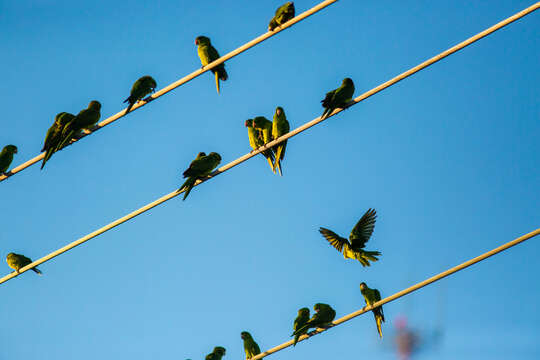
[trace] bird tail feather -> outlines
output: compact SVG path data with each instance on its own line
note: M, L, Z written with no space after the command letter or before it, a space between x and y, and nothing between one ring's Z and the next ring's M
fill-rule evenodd
M33 271L39 275L42 275L42 272L38 269L35 267L31 269Z
M183 200L185 200L191 191L196 181L196 178L190 178L192 177L188 178L180 188L178 191L180 191L185 190Z
M220 91L220 80L218 71L216 71L215 74L215 79L217 92L219 95Z

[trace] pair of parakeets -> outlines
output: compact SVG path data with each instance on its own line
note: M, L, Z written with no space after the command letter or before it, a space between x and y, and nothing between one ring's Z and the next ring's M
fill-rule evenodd
M245 125L248 130L248 136L250 145L254 151L255 150L271 141L276 139L289 132L290 126L282 107L277 107L273 117L273 122L271 122L263 116L259 116L245 121ZM284 158L287 144L287 140L286 140L271 148L260 152L267 160L273 172L276 173L276 167L278 170L280 175L282 175L282 169L281 162Z
M183 177L188 179L181 186L178 191L185 191L184 194L183 200L185 200L195 185L197 180L202 180L208 176L221 162L221 157L217 152L212 152L207 155L203 152L200 152L192 162L191 162L189 167L183 173Z

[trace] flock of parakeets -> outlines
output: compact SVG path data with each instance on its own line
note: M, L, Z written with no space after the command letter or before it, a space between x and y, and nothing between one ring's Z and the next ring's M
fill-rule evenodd
M54 122L47 132L42 150L45 154L41 169L56 151L60 150L78 137L82 131L92 131L100 118L101 104L97 101L91 101L86 109L82 110L76 115L65 112L56 115ZM347 259L356 259L364 266L370 266L370 262L378 261L381 252L363 250L373 232L376 218L376 211L369 208L352 230L348 240L325 228L318 229L324 238ZM278 106L275 111L272 122L263 116L257 116L244 122L248 130L249 144L255 150L291 131L283 108ZM305 307L298 310L298 314L293 324L294 346L298 342L299 338L313 328L329 328L336 315L335 310L328 304L316 303L313 308L315 312L310 319L310 310ZM178 191L185 190L184 201L196 182L207 177L221 162L221 156L215 152L208 153L200 152L183 173L183 177L187 178ZM345 78L340 87L327 93L321 102L324 109L321 118L326 118L337 108L346 108L351 101L355 90L353 81L349 78ZM143 76L134 83L130 95L124 102L128 104L126 115L131 109L139 100L150 101L152 97L144 98L155 90L157 83L151 76ZM281 163L284 159L287 141L283 142L260 153L266 158L273 173L283 174ZM198 36L195 40L203 67L220 58L219 54L206 36ZM288 2L278 8L268 26L269 32L296 16L293 2ZM6 172L13 159L13 155L18 152L15 145L6 145L0 153L0 174ZM260 353L260 348L248 331L241 332L247 360ZM368 307L382 299L378 289L370 289L363 281L360 285L360 290ZM8 253L6 261L18 273L20 269L31 263L31 259L23 255L12 253ZM221 91L219 81L226 81L228 76L223 63L211 70L215 76L217 92ZM381 324L384 320L382 306L372 309L380 337L382 337ZM219 360L225 355L226 349L218 346L204 359L209 360ZM41 271L35 267L31 269L41 276Z

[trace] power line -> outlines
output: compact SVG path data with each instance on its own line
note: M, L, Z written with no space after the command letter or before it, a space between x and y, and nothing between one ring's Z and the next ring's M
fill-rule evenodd
M234 50L230 52L204 67L199 69L156 92L151 96L151 100L147 101L142 100L133 105L129 113L164 95L169 92L208 71L214 68L220 64L240 54L271 37L284 30L338 1L339 0L325 0L314 7L293 18L273 31L269 31ZM44 158L45 151L37 156L27 161L12 169L5 174L0 174L0 182L6 179L38 162ZM97 124L95 128L88 134L84 134L76 139L75 142L91 134L117 120L125 116L126 109L123 110Z
M357 97L351 101L350 107L385 89L442 59L460 50L478 40L530 13L540 7L540 1L536 4L504 20L455 46L397 76L392 79ZM163 203L177 196L183 192L176 190L132 212L85 236L43 257L20 269L19 274L29 270L33 267L41 264L97 236ZM319 117L270 142L256 150L244 155L220 168L215 171L202 181L198 180L195 185L196 186L234 167L265 150L270 148L282 142L343 111L343 109L337 109L324 119ZM0 279L1 284L19 275L15 271Z
M365 313L370 311L374 308L393 301L453 274L510 248L516 245L540 234L540 228L500 246L494 249L447 270L394 294L375 303L371 307L367 306L361 309L340 318L332 323L331 328L341 324ZM293 344L293 339L259 354L247 360L258 360L289 347ZM310 337L326 331L328 329L318 329L307 335L301 335L299 342Z

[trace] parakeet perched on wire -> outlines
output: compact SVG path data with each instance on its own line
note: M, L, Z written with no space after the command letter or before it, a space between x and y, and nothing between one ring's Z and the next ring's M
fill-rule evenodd
M335 109L340 108L346 108L348 104L352 99L355 89L353 81L349 78L345 78L342 82L340 87L327 93L324 99L320 101L325 109L320 118L325 118L332 113Z
M253 127L253 119L249 119L245 121L245 125L248 130L248 136L250 145L254 151L255 150L264 145L264 139L262 134L258 130ZM275 173L273 166L274 156L271 150L269 149L262 152L261 153L267 160L273 172Z
M367 286L363 281L360 285L360 290L364 298L367 305L371 306L375 303L381 300L380 292L376 289L372 289ZM378 332L381 338L383 337L381 325L385 320L382 306L378 306L372 310L376 323Z
M272 138L276 139L290 131L290 126L288 120L287 122L286 116L282 107L277 107L273 118L272 127ZM287 140L275 146L273 150L275 155L274 169L277 168L281 176L282 172L281 162L284 158L288 139Z
M56 150L58 150L65 146L69 144L69 141L83 129L91 130L95 124L100 120L100 114L101 104L96 100L90 102L88 108L80 111L73 120L67 123L62 131L62 140Z
M185 200L198 179L203 179L207 176L220 164L221 160L221 156L216 152L212 152L206 156L204 152L200 152L197 156L195 160L193 160L188 168L183 173L183 177L188 179L181 186L178 191L181 191L185 189L183 200Z
M271 20L268 27L268 31L273 31L277 27L283 24L295 16L295 8L293 2L287 2L281 6L276 10L275 15Z
M318 230L334 248L343 253L345 259L349 258L358 260L363 266L370 266L370 261L378 261L377 257L381 255L381 253L377 251L365 251L363 249L373 233L376 219L376 211L373 209L368 209L352 230L348 240L339 236L331 230L322 227Z
M195 39L195 43L198 47L197 51L203 67L216 60L220 57L220 56L216 49L212 46L209 38L205 36L199 36ZM223 63L210 70L215 76L216 86L218 94L220 93L220 80L225 81L228 79L228 75L225 69L224 63Z
M293 345L294 347L297 343L301 335L307 334L308 328L304 326L307 324L310 319L310 309L305 307L298 310L298 315L296 319L295 318L293 326L294 334L293 332L294 337L294 341ZM299 330L304 329L302 331L298 332L296 331Z
M138 101L142 99L147 95L155 91L157 84L155 80L150 76L147 75L140 78L133 84L130 95L124 102L124 103L128 102L128 106L125 113L126 115L130 111L133 105Z
M335 310L331 306L327 304L318 303L314 305L315 313L307 323L303 326L293 332L292 336L295 336L299 334L304 334L311 328L327 328L330 326L336 315Z
M241 332L241 337L243 340L244 344L244 348L246 356L246 360L250 359L256 355L260 354L260 349L258 345L254 340L250 333L246 331L242 331L244 332Z
M41 151L45 151L46 152L42 161L41 169L43 169L46 163L55 152L56 152L59 145L62 140L62 132L65 126L76 117L74 115L66 112L62 112L56 115L55 120L51 127L49 128L44 141L44 145Z
M226 349L224 347L218 346L213 349L212 353L208 354L205 358L205 360L221 360L222 358L225 354L226 353Z
M2 150L0 153L0 174L2 174L6 173L13 160L14 154L15 154L19 151L15 145L6 145Z
M32 263L31 259L26 257L23 255L13 253L9 253L6 258L9 267L13 269L18 273L21 268L26 266ZM42 273L37 267L35 267L31 269L39 275L43 274Z

